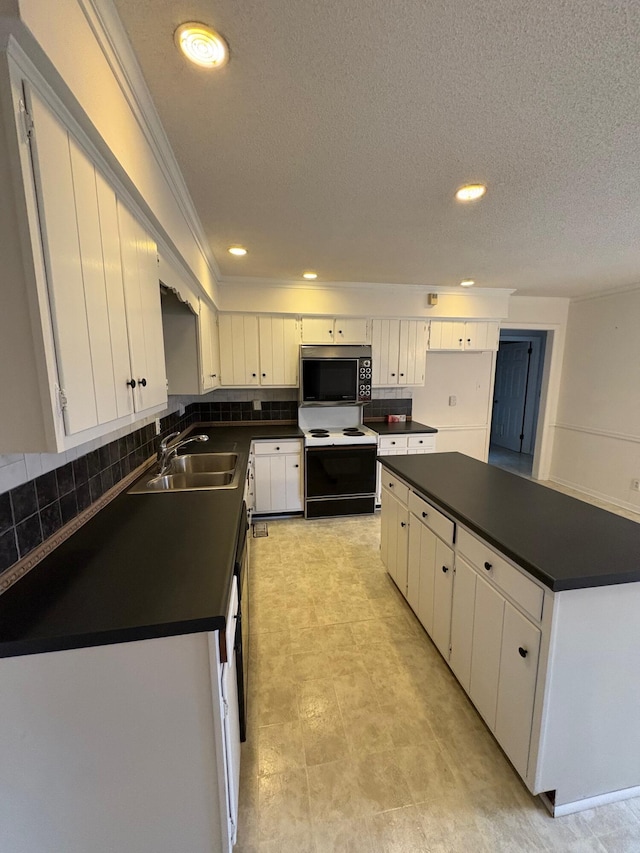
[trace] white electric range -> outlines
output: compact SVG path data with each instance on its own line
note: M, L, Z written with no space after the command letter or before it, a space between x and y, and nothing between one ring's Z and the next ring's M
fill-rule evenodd
M372 513L375 509L377 433L362 424L362 406L330 406L308 407L299 407L298 418L299 426L304 431L305 454L305 517L310 518Z

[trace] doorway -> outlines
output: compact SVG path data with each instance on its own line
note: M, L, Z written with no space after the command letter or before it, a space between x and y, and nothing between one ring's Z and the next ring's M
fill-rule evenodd
M502 330L497 354L489 454L489 463L531 479L541 392L546 339L547 331Z

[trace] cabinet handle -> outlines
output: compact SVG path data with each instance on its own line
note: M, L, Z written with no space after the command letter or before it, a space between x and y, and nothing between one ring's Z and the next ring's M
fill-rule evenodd
M147 382L146 378L142 378L139 380L139 384L143 387L146 387L147 383Z
M492 568L492 564L487 561L485 561L484 564L484 568L488 571L490 571Z
M443 565L442 568L443 573L447 573L449 569L448 568L446 565Z
M528 654L528 650L520 646L518 649L519 654L522 658L526 658Z
M422 513L422 517L425 518L429 517L428 516L428 513L423 511Z
M134 388L135 388L137 383L136 382L133 378L126 382L128 383L125 383L133 389Z
M393 488L394 486L395 485L391 482L388 483L389 488Z
M401 522L400 525L403 528L407 526L405 522Z
M210 374L211 378L216 378L217 376L217 374L211 374L211 376Z

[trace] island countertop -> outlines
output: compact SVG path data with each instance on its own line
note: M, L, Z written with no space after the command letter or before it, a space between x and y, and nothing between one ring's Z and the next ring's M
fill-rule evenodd
M582 501L459 453L435 453L422 455L396 456L378 456L379 461L451 517L462 524L512 560L553 591L586 588L640 581L640 524Z

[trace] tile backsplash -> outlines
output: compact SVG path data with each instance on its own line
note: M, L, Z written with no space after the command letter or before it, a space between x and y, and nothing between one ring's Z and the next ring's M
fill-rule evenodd
M188 403L182 398L170 398L170 407L160 421L160 436L156 435L155 420L97 447L89 446L64 454L0 456L0 573L6 570L96 501L107 491L156 452L161 437L183 430L198 421L224 422L297 420L297 389L254 389L215 392ZM391 413L411 415L411 398L398 396L401 389L394 389L383 396L388 389L376 389L373 401L365 408L365 418L381 418ZM35 476L29 474L35 470L39 473Z

